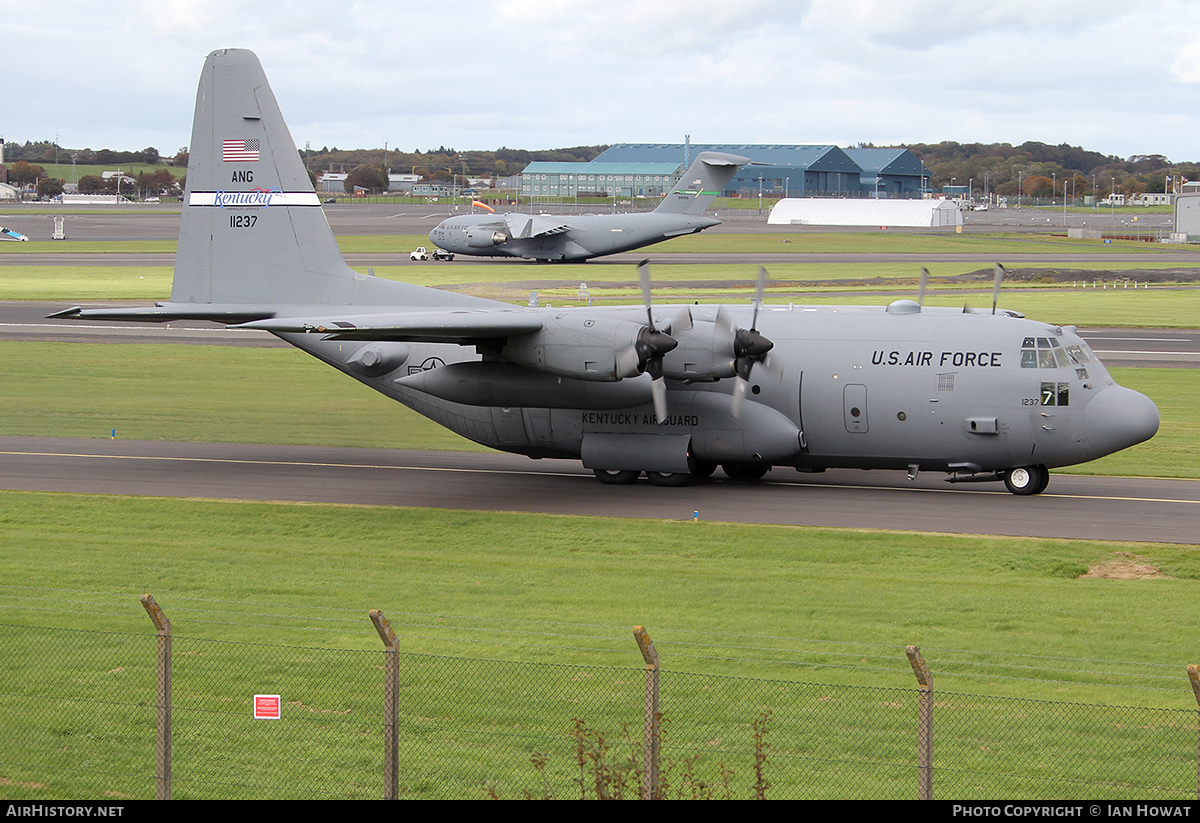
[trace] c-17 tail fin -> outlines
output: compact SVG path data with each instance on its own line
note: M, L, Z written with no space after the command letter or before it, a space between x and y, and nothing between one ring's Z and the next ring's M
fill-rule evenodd
M685 173L675 188L657 207L656 212L679 214L702 214L734 176L740 167L750 162L749 158L718 152L701 152Z

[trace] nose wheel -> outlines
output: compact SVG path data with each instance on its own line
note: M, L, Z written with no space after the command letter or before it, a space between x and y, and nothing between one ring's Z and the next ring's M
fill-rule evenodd
M1030 466L1014 468L1004 472L1003 479L1008 490L1013 494L1025 496L1038 494L1045 490L1049 481L1049 472L1045 465Z

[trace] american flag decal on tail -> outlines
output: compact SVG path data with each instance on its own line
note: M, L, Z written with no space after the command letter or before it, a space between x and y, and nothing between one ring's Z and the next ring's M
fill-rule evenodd
M222 142L222 156L223 162L257 162L259 158L259 147L260 141L256 139L227 139Z

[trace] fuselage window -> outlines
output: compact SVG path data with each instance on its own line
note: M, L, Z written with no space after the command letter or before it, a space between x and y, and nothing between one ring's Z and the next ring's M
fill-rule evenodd
M1069 383L1042 382L1041 387L1041 402L1043 406L1069 406Z

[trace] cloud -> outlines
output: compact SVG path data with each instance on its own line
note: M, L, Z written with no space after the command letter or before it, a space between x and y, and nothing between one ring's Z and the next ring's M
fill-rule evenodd
M25 95L3 125L7 139L46 139L58 131L65 146L159 147L168 152L188 142L195 84L204 55L217 47L246 47L258 52L297 141L344 147L493 148L503 144L529 148L616 141L681 140L684 133L715 142L834 142L920 140L1073 142L1101 152L1127 154L1161 151L1178 160L1195 157L1191 100L1178 96L1200 80L1200 7L1177 0L1129 2L1110 0L995 0L989 4L956 0L750 0L736 5L723 0L611 0L478 0L447 14L443 6L362 0L335 7L311 0L248 4L224 0L118 0L114 8L67 0L45 7L26 0L10 0L6 16L6 84Z

